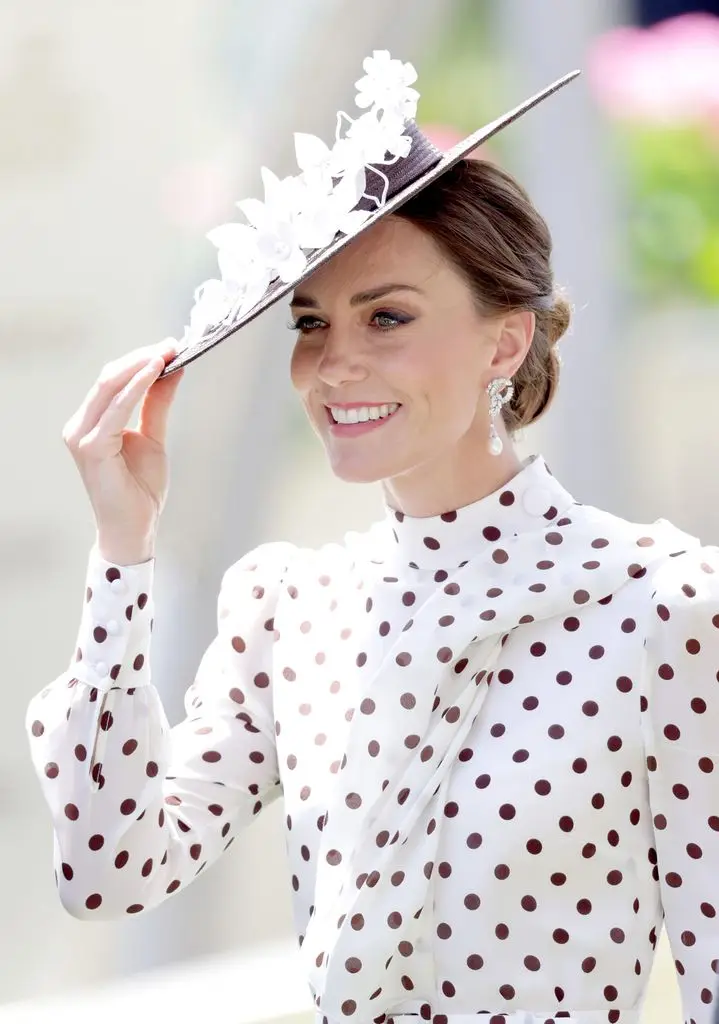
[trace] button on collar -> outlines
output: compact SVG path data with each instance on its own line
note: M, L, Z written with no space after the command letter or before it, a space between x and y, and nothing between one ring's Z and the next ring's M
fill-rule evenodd
M541 485L535 485L528 488L522 496L522 501L524 509L530 515L539 517L544 515L552 505L552 493L548 488Z

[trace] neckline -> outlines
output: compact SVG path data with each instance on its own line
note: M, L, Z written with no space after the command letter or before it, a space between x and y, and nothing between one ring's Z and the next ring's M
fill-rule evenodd
M503 538L546 528L561 518L574 502L572 495L557 481L541 455L533 455L524 460L520 471L502 487L474 502L460 508L429 517L409 516L385 505L385 525L389 535L388 546L390 560L413 569L447 569L461 566L486 545L495 544Z

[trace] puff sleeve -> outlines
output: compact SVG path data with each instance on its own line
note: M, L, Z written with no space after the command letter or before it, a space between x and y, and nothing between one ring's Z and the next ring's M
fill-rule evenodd
M274 605L292 544L263 545L227 569L222 579L217 608L217 634L205 652L185 698L186 720L170 729L158 693L151 681L149 650L153 618L153 561L122 567L104 561L94 546L89 555L85 599L72 666L30 701L26 718L32 759L53 822L56 878L62 905L75 917L111 919L151 908L188 883L227 848L240 828L248 823L280 793L271 694Z
M655 874L660 884L666 927L677 970L685 1022L713 1024L719 993L719 549L706 547L670 559L657 573L646 643L646 660L642 708L647 759L649 790L657 856Z

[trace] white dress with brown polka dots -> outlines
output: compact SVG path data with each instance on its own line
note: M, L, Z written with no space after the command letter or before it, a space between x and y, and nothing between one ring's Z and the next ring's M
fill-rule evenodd
M127 567L109 565L92 549L77 652L70 668L32 700L27 719L33 758L54 821L57 877L62 902L73 914L90 920L140 913L191 882L271 800L283 793L295 922L319 1020L365 1022L410 1014L441 1024L465 1013L486 1021L534 1024L556 1019L583 1024L636 1024L663 915L675 955L686 1021L709 1024L719 969L719 554L663 521L640 527L575 501L536 457L505 488L455 513L417 520L392 513L365 534L348 534L345 543L310 551L282 543L263 545L225 572L218 603L218 631L186 696L187 719L170 730L149 674L153 562Z

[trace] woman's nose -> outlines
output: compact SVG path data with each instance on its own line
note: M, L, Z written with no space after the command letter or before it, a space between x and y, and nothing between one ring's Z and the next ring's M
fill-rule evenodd
M344 383L365 380L367 372L360 354L357 349L347 337L341 338L336 335L332 337L331 332L327 332L326 340L317 365L317 374L324 384L336 387Z

